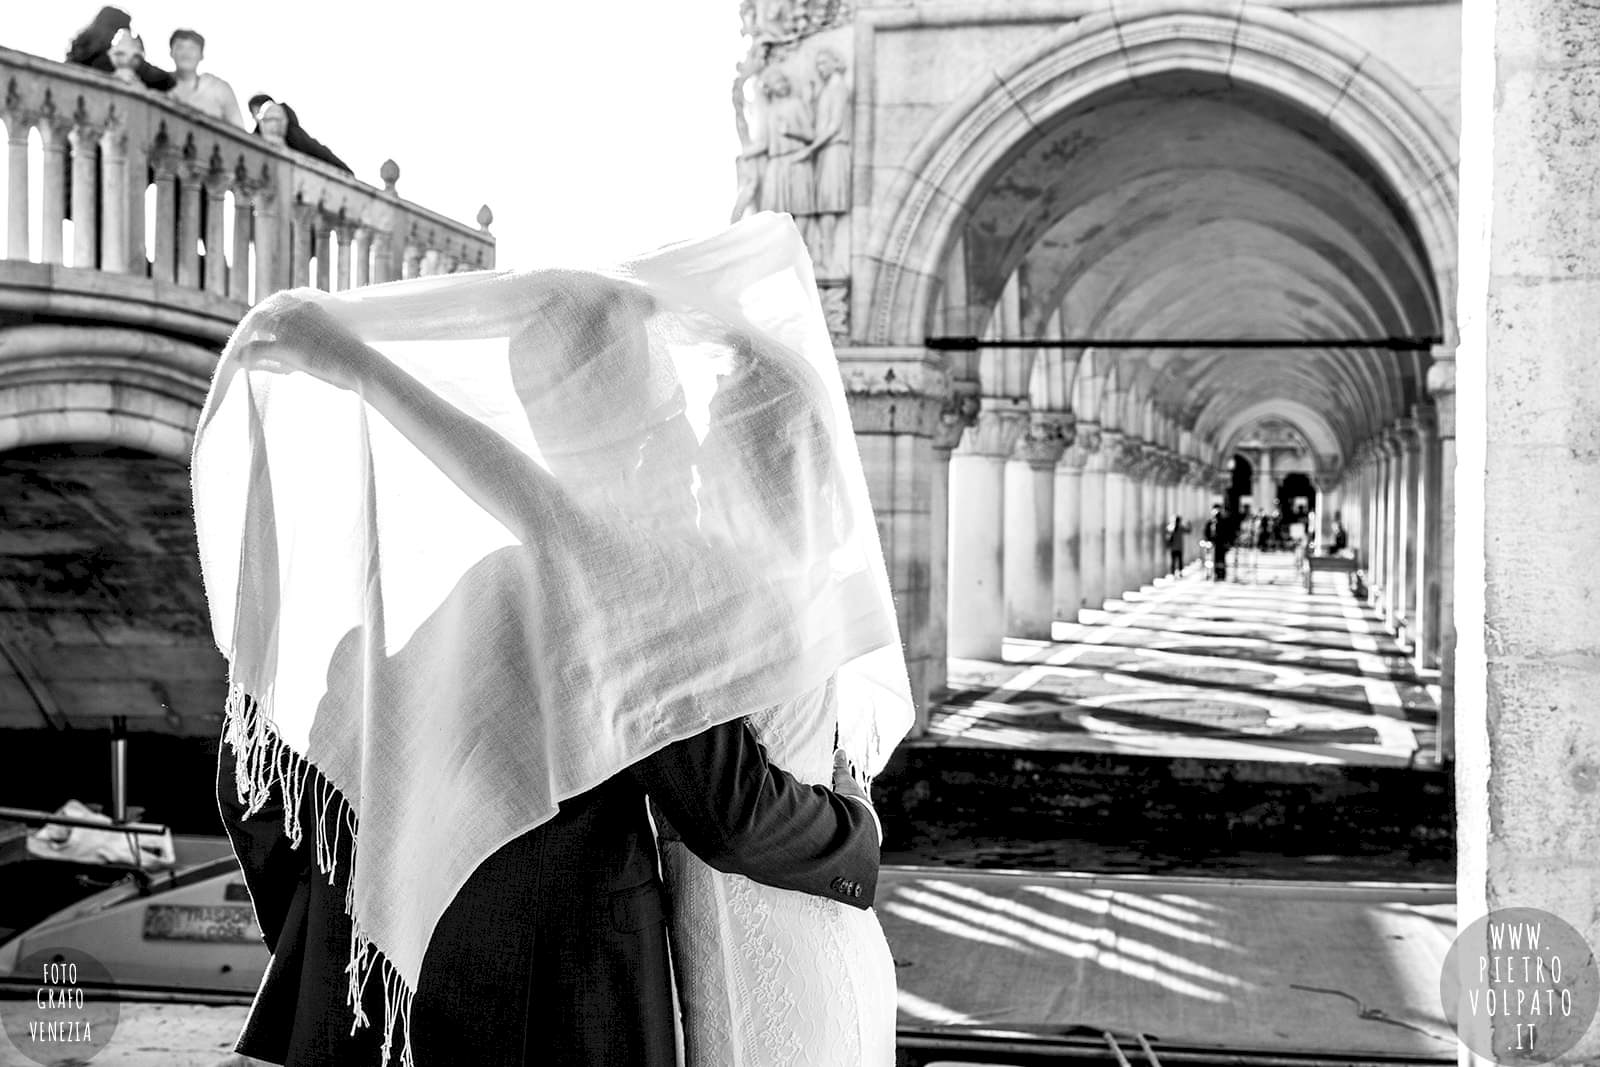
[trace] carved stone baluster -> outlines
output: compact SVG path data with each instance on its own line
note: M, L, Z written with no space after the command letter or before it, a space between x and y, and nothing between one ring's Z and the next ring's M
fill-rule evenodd
M155 239L153 277L155 281L170 282L174 280L176 272L178 196L176 182L179 156L172 148L163 127L158 135L151 159L156 195Z
M291 284L295 287L305 287L311 284L311 264L315 235L315 225L316 207L302 203L295 206L294 213L294 232L293 265Z
M184 146L180 196L181 204L177 242L177 282L185 288L200 288L200 266L199 245L201 237L201 209L206 172L197 159L197 151L191 135Z
M351 289L352 261L352 244L355 226L342 221L332 229L338 238L338 248L336 282L338 291L342 292Z
M318 217L314 220L315 232L315 253L317 261L317 267L315 283L316 288L326 292L332 290L331 282L332 272L331 227L325 219Z
M251 301L260 300L283 285L284 270L280 260L279 251L286 243L281 239L283 223L279 200L272 186L262 183L251 190L250 202L253 218L251 234L255 257L255 279Z
M13 112L6 115L8 137L7 258L26 261L29 257L29 232L28 141L29 125L20 114Z
M351 232L351 252L350 256L351 266L349 281L351 287L360 287L370 284L372 279L369 264L371 254L373 230L363 225L356 225Z
M422 251L412 238L408 238L407 242L404 248L402 259L402 279L408 279L419 277L422 257Z
M98 211L96 186L99 173L98 146L101 131L89 124L87 112L81 99L69 137L72 156L71 208L73 219L73 267L94 269L97 265L98 241Z
M128 210L130 202L128 184L127 133L114 113L108 120L107 127L100 139L100 187L103 216L101 223L101 269L109 272L126 273L129 265L128 246Z
M45 263L60 265L63 261L63 225L66 213L66 195L68 179L66 138L57 123L41 124L40 131L43 140L41 261Z
M254 218L251 205L252 197L246 170L242 158L234 174L231 188L234 194L234 219L232 249L232 263L228 272L227 295L231 300L248 303L250 299L250 253Z
M372 240L373 251L372 284L380 284L394 280L393 259L390 234L384 231L375 231Z
M204 286L207 292L220 297L226 294L227 280L225 200L232 178L224 167L219 148L214 147L205 180L206 207L205 220L205 237Z

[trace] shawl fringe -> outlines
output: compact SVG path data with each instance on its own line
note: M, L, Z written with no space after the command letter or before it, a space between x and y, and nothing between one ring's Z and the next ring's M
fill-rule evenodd
M351 1034L371 1024L362 1004L364 990L376 971L382 984L384 1009L383 1042L379 1065L386 1065L397 1051L400 1067L415 1067L410 1037L410 1023L414 992L356 916L357 879L354 858L358 839L356 814L342 794L305 758L283 741L272 724L271 693L251 697L241 685L231 684L226 704L224 740L236 754L235 785L239 802L246 805L246 816L259 812L275 789L283 796L284 832L293 847L299 848L305 837L300 812L308 788L311 792L314 820L312 849L318 869L333 886L341 839L349 835L349 869L343 908L352 925L352 951L345 969L347 980L347 1003L353 1014Z

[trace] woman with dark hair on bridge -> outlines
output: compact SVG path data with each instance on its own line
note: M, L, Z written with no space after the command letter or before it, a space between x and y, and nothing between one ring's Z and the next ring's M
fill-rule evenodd
M293 109L288 105L277 101L268 94L259 93L249 99L248 110L256 121L255 134L269 141L283 144L295 151L326 163L353 176L353 170L327 147L304 131Z
M89 67L113 75L117 71L111 56L112 45L119 31L127 31L131 34L131 17L125 12L113 6L103 6L91 23L76 35L70 44L66 57L66 62ZM174 75L147 62L141 50L132 67L138 79L145 87L158 91L169 91L175 84Z

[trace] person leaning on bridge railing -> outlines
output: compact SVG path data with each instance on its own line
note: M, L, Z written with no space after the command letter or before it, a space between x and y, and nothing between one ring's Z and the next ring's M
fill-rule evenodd
M171 98L241 128L248 128L240 111L234 90L228 82L213 74L198 72L198 66L204 56L205 38L197 31L190 29L177 29L169 37L169 47L176 71L174 85L168 94Z
M113 56L114 44L122 58L122 69L129 73L130 78L153 90L168 91L175 85L173 74L154 66L145 59L142 44L131 32L132 19L126 12L111 6L101 8L93 21L71 40L66 56L66 62L89 67L113 75L118 74L118 65ZM119 42L119 34L125 38Z
M255 134L271 143L282 144L293 150L322 161L353 176L353 170L327 147L304 131L294 111L289 105L275 101L269 94L261 93L250 98L248 106L256 121Z

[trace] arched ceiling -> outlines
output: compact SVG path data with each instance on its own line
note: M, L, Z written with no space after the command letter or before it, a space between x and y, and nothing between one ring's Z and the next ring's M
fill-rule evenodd
M1148 79L1101 95L1021 143L993 173L984 192L971 206L961 244L966 292L949 298L970 307L993 306L1013 274L1021 282L1021 333L1039 337L1057 311L1064 335L1121 338L1330 338L1438 335L1441 331L1432 269L1410 217L1370 163L1315 115L1286 100L1210 77L1184 74ZM1219 448L1242 429L1239 413L1279 417L1337 460L1402 414L1421 397L1426 355L1382 350L1159 350L1111 352L1123 390L1137 389L1158 410Z

